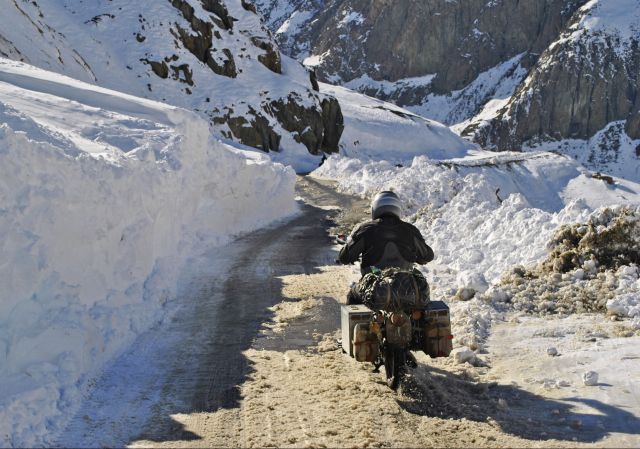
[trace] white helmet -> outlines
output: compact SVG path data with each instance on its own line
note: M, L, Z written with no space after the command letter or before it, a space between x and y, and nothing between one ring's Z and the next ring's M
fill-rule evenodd
M372 202L371 208L372 218L375 219L379 218L385 214L392 214L399 218L402 213L402 204L398 196L393 191L382 191L376 195Z

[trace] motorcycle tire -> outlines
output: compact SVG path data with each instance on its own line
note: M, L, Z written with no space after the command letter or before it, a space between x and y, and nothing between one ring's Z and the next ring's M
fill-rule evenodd
M404 373L405 365L405 353L404 349L387 346L384 351L384 363L386 379L387 384L392 390L396 390Z

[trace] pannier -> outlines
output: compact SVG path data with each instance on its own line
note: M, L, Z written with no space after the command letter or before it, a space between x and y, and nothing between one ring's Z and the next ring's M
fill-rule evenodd
M432 358L443 357L448 357L452 350L452 343L453 337L451 333L451 329L449 308L443 301L434 301L429 303L427 310L427 321L423 328L422 350Z

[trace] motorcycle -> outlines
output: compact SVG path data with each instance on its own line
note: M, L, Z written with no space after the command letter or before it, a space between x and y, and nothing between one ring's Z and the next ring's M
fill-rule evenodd
M357 361L374 363L374 373L384 366L387 385L395 390L409 367L417 367L417 362L411 351L422 350L432 358L449 356L452 349L452 339L448 306L443 301L430 301L426 279L416 270L410 272L394 269L382 270L375 270L361 279L360 283L368 293L364 304L342 306L342 345L344 351L354 357ZM345 236L338 236L337 243L345 242Z

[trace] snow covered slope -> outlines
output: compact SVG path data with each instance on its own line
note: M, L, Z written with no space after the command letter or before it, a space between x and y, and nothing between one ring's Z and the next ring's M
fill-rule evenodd
M321 92L326 92L337 98L340 103L344 120L344 129L340 145L340 153L345 156L363 159L385 160L400 164L410 162L414 156L424 155L432 159L447 159L464 156L469 150L474 149L475 145L461 138L444 125L424 118L402 108L341 87L320 83Z
M439 275L449 287L464 287L468 279L483 277L488 282L496 282L505 270L513 266L541 260L547 253L546 246L556 228L563 223L584 220L588 214L598 207L616 204L640 204L640 184L618 179L611 185L592 176L590 172L568 157L551 153L505 153L477 152L466 157L447 160L432 160L426 157L416 157L408 167L398 167L386 161L368 162L357 159L332 156L313 174L338 180L343 190L369 197L384 189L391 189L397 192L403 200L407 213L437 251L437 264L442 270Z
M46 445L79 403L88 379L150 325L164 318L176 293L176 282L184 261L200 249L225 243L234 235L260 227L295 212L293 170L271 163L265 155L237 150L212 139L208 123L192 112L111 91L13 61L0 58L0 228L1 240L0 280L0 446Z
M316 166L322 152L337 151L341 121L338 102L313 90L309 73L301 64L281 55L268 30L263 27L251 4L243 0L108 1L46 0L35 2L3 0L0 21L0 54L104 87L164 102L198 112L214 124L218 133L247 145L267 151L278 150L303 156L308 153L316 154Z

